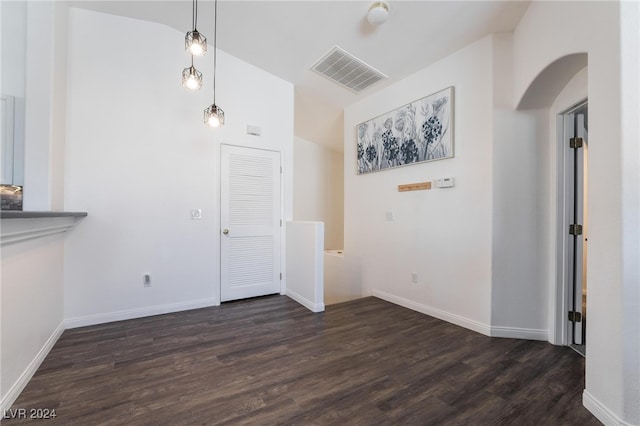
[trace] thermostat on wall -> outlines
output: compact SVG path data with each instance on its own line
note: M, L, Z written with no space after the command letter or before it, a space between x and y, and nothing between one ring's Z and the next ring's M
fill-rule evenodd
M455 185L455 178L451 177L447 177L449 178L441 178L434 180L434 186L437 188L445 188L454 187Z

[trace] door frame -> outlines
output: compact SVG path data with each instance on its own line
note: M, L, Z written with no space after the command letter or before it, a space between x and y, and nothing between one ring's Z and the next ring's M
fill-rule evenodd
M556 122L556 156L557 160L556 169L557 173L556 186L556 199L557 205L555 215L556 278L555 283L554 323L550 328L550 342L557 345L570 346L570 322L567 316L571 301L570 296L573 284L569 282L568 260L569 245L567 236L569 231L569 213L566 186L568 181L566 162L571 149L568 147L565 132L565 116L579 109L588 104L588 97L584 97L567 108L555 114Z
M286 274L284 273L286 266L286 235L285 231L286 227L286 223L284 217L285 197L284 185L283 164L283 151L278 149L270 149L262 147L230 143L220 143L217 150L218 160L218 171L217 173L218 185L216 186L217 194L214 195L218 205L215 227L216 235L215 240L217 256L214 263L217 268L217 284L214 289L215 306L221 305L221 293L222 279L221 258L222 254L221 247L221 236L222 232L221 221L221 211L222 205L221 201L222 195L222 145L228 146L274 152L279 153L280 165L280 219L282 222L280 229L280 269L282 274L282 278L280 282L280 295L286 295Z

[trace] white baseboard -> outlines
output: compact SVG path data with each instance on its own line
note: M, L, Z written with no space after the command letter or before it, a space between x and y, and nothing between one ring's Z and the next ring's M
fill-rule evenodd
M315 313L322 312L326 309L324 303L314 303L309 300L298 293L290 289L286 289L286 295Z
M142 308L80 317L66 319L65 324L66 328L69 329L124 320L125 320L145 317L201 308L218 305L214 299L202 299L193 301Z
M373 296L407 308L451 323L471 330L489 336L491 335L491 327L488 325L459 315L450 313L445 311L422 304L394 295L373 288L372 293Z
M373 289L371 293L373 296L431 316L480 333L492 337L509 338L548 341L548 334L547 330L492 326L455 314L436 308L422 304L394 295L379 290Z
M595 416L600 421L606 426L633 426L630 424L620 419L619 417L606 407L585 389L583 392L583 406Z
M0 405L0 413L4 413L10 408L31 379L48 354L65 330L65 322L63 321L57 327L34 358L16 381L3 396Z
M491 326L491 337L511 338L531 340L548 341L548 331L539 329L529 329L523 328L507 327Z

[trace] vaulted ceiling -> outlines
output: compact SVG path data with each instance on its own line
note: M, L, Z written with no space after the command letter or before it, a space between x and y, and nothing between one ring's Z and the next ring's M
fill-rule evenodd
M391 10L389 20L377 28L366 21L366 14L372 1L264 1L220 0L218 6L218 47L241 59L295 84L295 132L296 136L340 150L343 144L342 112L344 107L435 62L487 34L512 31L528 7L529 1L390 1ZM73 1L73 6L165 24L183 32L190 30L192 5L191 0L167 1ZM336 44L390 77L356 95L309 70L315 62ZM213 1L199 0L198 29L205 35L213 34Z

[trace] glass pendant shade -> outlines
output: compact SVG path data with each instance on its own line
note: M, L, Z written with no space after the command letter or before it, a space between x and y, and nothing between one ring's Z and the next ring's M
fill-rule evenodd
M224 111L214 103L204 110L204 123L212 127L222 127L224 124Z
M214 49L213 54L213 103L204 110L204 123L209 126L215 128L223 126L225 121L224 112L221 108L216 105L216 75L217 53L217 8L218 0L214 0L214 28L213 45Z
M195 56L202 56L206 53L207 49L207 42L206 37L194 29L194 30L187 33L185 37L185 48L187 52Z
M194 91L198 90L202 87L202 83L203 77L201 72L199 71L192 65L192 66L185 68L182 73L182 83L183 87Z

